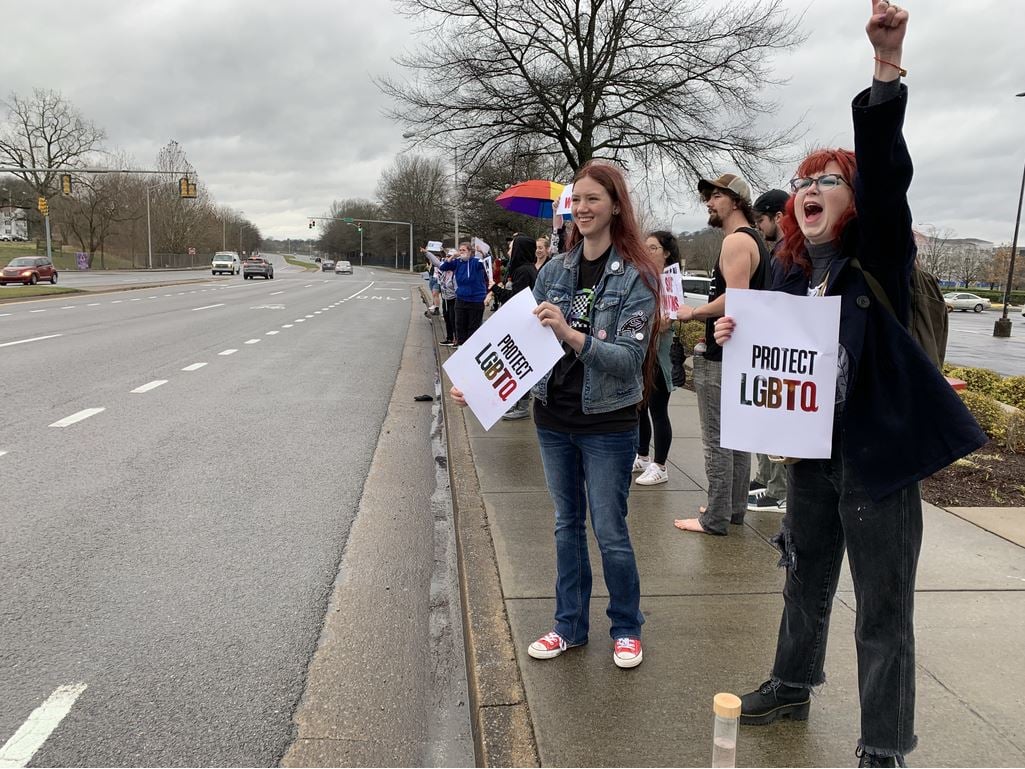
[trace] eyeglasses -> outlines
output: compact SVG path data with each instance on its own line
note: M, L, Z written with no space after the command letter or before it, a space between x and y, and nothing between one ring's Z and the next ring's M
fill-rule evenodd
M837 174L825 174L816 178L810 177L796 177L789 182L791 189L794 193L806 192L813 185L817 185L820 191L830 190L835 188L841 184L849 184L846 179Z

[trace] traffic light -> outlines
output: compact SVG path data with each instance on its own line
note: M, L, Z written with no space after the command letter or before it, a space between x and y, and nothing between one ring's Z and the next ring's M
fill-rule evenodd
M44 216L48 216L48 203L46 197L39 197L37 206L40 214Z
M61 187L63 195L72 195L72 178L70 174L62 174L61 177Z
M188 177L182 177L179 181L179 194L180 198L186 199L197 198L197 185L189 180Z
M315 227L315 221L311 219L309 223L309 229L314 229Z

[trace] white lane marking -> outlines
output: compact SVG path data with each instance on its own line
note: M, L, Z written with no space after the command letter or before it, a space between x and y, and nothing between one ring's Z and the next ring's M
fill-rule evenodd
M293 324L284 324L283 323L282 328L292 328L293 326Z
M302 287L312 287L312 284L308 284L306 285Z
M28 312L33 313L37 313L44 312L47 310L43 309L39 309L35 310L31 310Z
M300 323L305 322L305 319L303 318L299 318L301 319L295 319L294 323Z
M49 425L51 427L58 427L60 428L67 427L104 411L106 407L100 407L96 408L88 408L71 415Z
M4 317L9 316L12 314L10 313L0 313L0 317Z
M1 457L7 454L9 452L2 450L0 450L0 457Z
M92 303L85 305L88 307L98 306L102 303L96 302L98 303Z
M0 344L0 348L22 344L37 341L63 336L63 334L53 334L44 336L14 341Z
M129 301L135 302L133 301L140 301L143 299L139 298L134 298Z
M223 356L227 356L235 353L239 350L235 349L227 349L217 354Z
M265 333L265 335L276 335L280 333L278 330L273 330Z
M197 311L214 308L218 307L225 306L223 302L218 304L216 304L205 306L194 308L190 311Z
M181 369L183 371L194 371L199 369L207 365L207 362L196 362L198 363L191 364Z
M155 296L150 296L146 298L149 299L155 299L159 297Z
M124 301L122 300L114 300L110 303L113 304L121 303Z
M245 344L249 345L253 344L258 343L262 340L258 338L254 338L246 341Z
M170 297L173 295L169 293L167 294L161 295L166 298L166 297Z
M375 283L373 280L368 286L360 290L343 300L341 301L346 301L353 298L370 289Z
M77 699L88 686L84 682L59 687L38 707L31 713L26 721L0 749L0 767L18 768L27 766L34 755L69 712Z
M318 314L322 314L323 311L316 311L315 310L314 315Z
M312 314L308 314L305 316L303 316L307 319L311 319L315 316Z
M155 380L129 391L132 393L144 393L154 389L167 383L170 380Z
M270 294L271 296L280 294L284 293L284 290L280 290L282 291L271 292Z

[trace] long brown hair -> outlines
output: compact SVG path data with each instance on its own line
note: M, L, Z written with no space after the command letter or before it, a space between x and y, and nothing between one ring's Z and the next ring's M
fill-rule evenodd
M655 300L651 333L649 337L643 367L643 396L642 405L646 402L652 387L657 366L658 340L659 333L662 329L661 298L661 277L662 265L655 265L644 244L644 239L631 203L624 174L619 168L608 163L592 160L584 164L574 176L573 183L588 176L603 187L619 210L618 214L613 215L610 226L610 237L617 254L636 269L644 283L652 293Z
M782 243L778 257L785 273L795 264L799 265L807 275L811 275L811 262L808 256L804 235L799 226L794 211L796 196L792 193L784 208L784 214L779 225L782 232ZM811 153L802 161L797 170L797 177L805 177L811 174L824 172L827 163L834 162L839 166L843 177L852 185L856 171L855 154L847 149L820 149ZM843 213L838 220L832 235L834 239L839 239L847 223L857 216L852 197L852 202L848 210Z

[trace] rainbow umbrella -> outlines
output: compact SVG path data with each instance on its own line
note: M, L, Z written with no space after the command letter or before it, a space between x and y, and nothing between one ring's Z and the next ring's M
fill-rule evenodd
M553 201L558 199L565 185L545 180L529 180L514 185L507 189L496 198L496 202L504 208L512 212L539 218L551 218L553 214Z

